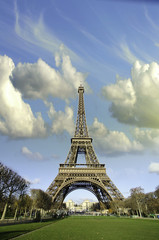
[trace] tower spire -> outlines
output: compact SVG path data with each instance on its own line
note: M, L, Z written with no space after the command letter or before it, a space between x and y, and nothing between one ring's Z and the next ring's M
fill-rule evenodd
M78 109L76 124L75 132L74 137L79 137L83 138L85 137L89 137L87 128L85 112L84 101L83 92L84 94L84 88L81 84L78 89L79 96Z

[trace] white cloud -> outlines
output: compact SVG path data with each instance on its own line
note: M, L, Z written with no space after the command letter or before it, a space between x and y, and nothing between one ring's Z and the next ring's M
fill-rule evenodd
M55 59L56 67L59 67L61 64L61 58L58 52L56 52L55 55Z
M125 134L125 133L117 131L111 131L108 129L106 127L103 123L99 122L97 118L95 118L93 124L89 127L89 131L90 135L94 140L94 144L95 146L101 153L109 155L128 153L143 153L145 150L154 154L159 154L159 130L157 129L142 129L136 128L130 131L134 140L130 140Z
M52 103L49 103L45 102L47 106L49 106L48 116L52 119L53 119L52 126L52 133L57 134L61 134L65 131L66 131L71 135L69 136L73 136L74 130L75 129L73 115L73 109L68 106L65 107L65 112L60 111L56 112Z
M125 42L122 42L120 45L120 50L118 50L118 53L121 58L128 62L132 64L137 60L137 58L132 52L128 46Z
M32 180L28 179L30 178L24 177L26 181L30 182L30 184L39 184L40 183L40 179L38 178L36 178Z
M149 172L151 173L155 173L159 174L159 163L157 162L152 162L149 166Z
M140 152L143 150L143 146L139 143L136 141L130 141L126 135L122 132L116 131L111 131L106 128L103 123L99 122L97 118L95 118L93 124L89 129L90 135L94 140L94 145L101 153L109 155L119 154L128 153L133 153Z
M22 147L22 150L21 151L23 155L32 160L41 161L45 160L45 158L38 152L34 152L34 153L30 151L27 147Z
M145 129L147 130L137 128L134 130L134 134L135 138L141 142L147 147L150 145L157 145L155 146L159 145L159 130L157 129L153 130L155 129Z
M136 140L140 142L143 146L144 144L145 150L150 150L154 153L159 153L159 130L157 129L142 129L136 128L133 132L133 134Z
M39 59L36 63L30 64L32 63L23 63L25 64L19 63L14 69L12 73L12 81L15 87L20 90L23 95L23 97L28 98L35 99L39 98L41 99L45 99L49 96L57 97L67 101L69 98L73 98L77 96L77 89L81 82L85 87L86 91L89 91L89 86L85 81L86 75L78 71L73 67L69 56L64 54L60 55L56 54L55 58L56 60L56 65L59 66L59 71L53 68L41 59Z
M151 17L150 17L146 8L143 9L145 9L144 14L145 12L145 16L148 21L151 25L151 29L152 27L155 31L159 31L159 27L158 24L155 23Z
M32 180L29 182L32 184L39 184L40 183L40 179L38 178L36 178Z
M30 43L35 47L36 46L48 51L54 54L62 43L55 35L52 29L49 29L46 25L44 21L44 15L41 13L38 18L36 16L26 15L19 13L18 8L16 1L15 2L14 6L15 18L16 18L15 25L15 31L18 36L19 37L25 41L29 42ZM64 46L65 51L71 58L72 59L76 61L81 61L79 57L70 49L68 47ZM25 49L25 45L24 43L24 47Z
M125 61L131 64L135 64L133 63L138 60L138 59L132 51L125 40L124 40L121 42L116 46L114 46L114 50L117 55L118 56ZM134 49L134 46L133 47Z
M44 121L41 116L41 113L37 113L35 118L29 104L25 103L22 98L21 91L25 97L32 98L41 98L43 99L50 95L64 99L67 101L70 96L73 97L77 95L77 88L82 80L84 81L84 77L82 73L76 72L76 69L72 65L68 56L63 55L62 69L63 75L59 72L47 65L41 58L37 63L33 64L25 63L27 64L19 64L15 67L12 59L6 56L0 56L0 99L1 103L0 110L0 133L13 138L27 138L44 137L48 135L47 129ZM49 106L49 110L48 114L52 121L52 134L62 134L65 130L72 136L74 129L73 109L66 105L64 112L60 111L56 112L52 104L50 104L45 101L46 105ZM84 84L88 91L89 87L85 82ZM12 79L15 86L15 88L10 80L10 79Z
M51 157L56 160L59 160L60 159L59 155L53 154Z
M67 103L70 96L74 98L77 94L77 89L82 81L86 88L89 92L89 87L84 79L86 77L81 73L76 71L76 69L72 66L69 56L63 55L61 64L62 74L49 66L43 60L39 59L37 63L33 64L28 63L22 64L20 63L15 67L12 59L6 56L0 56L0 99L1 103L0 110L0 133L13 138L27 138L46 137L48 134L48 128L42 118L41 113L36 113L36 118L34 115L29 104L25 103L22 98L22 96L30 98L42 98L43 100L50 95L64 99ZM74 130L73 109L66 105L64 112L60 111L56 112L53 105L49 105L50 109L48 114L53 121L51 128L53 134L60 134L66 131L72 136ZM10 80L12 79L14 86Z
M102 87L102 95L107 99L111 101L112 103L110 110L112 112L112 116L120 122L135 125L139 127L159 128L159 65L155 61L150 64L141 64L137 60L132 69L131 74L131 79L119 80L114 84L107 86Z
M36 178L32 180L31 183L34 184L39 184L40 182L40 178Z
M23 100L20 92L16 89L15 89L10 80L10 77L15 67L13 62L12 59L7 56L0 56L0 112L0 133L8 136L14 138L26 138L43 137L47 135L47 130L45 126L45 124L42 118L40 113L36 113L36 118L33 114L29 104L26 104Z

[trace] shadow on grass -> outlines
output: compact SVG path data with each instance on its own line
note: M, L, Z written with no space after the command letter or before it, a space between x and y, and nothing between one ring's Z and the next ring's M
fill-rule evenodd
M1 232L0 235L0 239L2 240L6 240L11 239L18 236L26 233L30 231L24 230L23 231L21 230L18 231L9 231Z
M57 222L63 219L64 218L58 218L60 219L55 219L49 220L51 219L45 219L44 221L38 222L34 222L34 221L30 223L29 222L27 223L18 224L2 226L2 228L0 228L0 240L6 240L11 239L15 237L17 237L24 234L31 232L35 230L37 230L46 226ZM11 228L11 229L9 232L9 228Z

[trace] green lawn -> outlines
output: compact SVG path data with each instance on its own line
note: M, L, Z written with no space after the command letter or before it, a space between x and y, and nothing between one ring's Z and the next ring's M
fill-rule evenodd
M100 240L104 239L109 240L155 240L159 238L159 220L139 219L135 219L103 217L90 217L80 216L78 217L71 217L61 220L29 233L19 237L18 239L31 240ZM22 225L3 227L0 228L1 231L11 232L23 231L27 231L26 228L30 224L22 224ZM0 236L0 239L7 239ZM18 226L22 229L18 231Z
M50 221L46 222L31 223L21 224L20 224L4 226L0 226L0 240L5 240L10 239L14 237L18 236L22 234L24 234L31 231L38 229L47 225L55 223L57 221Z

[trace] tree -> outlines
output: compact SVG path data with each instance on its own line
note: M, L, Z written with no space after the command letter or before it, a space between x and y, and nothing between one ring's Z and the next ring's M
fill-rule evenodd
M136 211L137 215L139 214L140 218L142 215L143 210L144 202L145 195L143 191L144 191L141 187L137 187L135 188L130 189L131 197L131 202L130 200L131 205L131 209L135 211Z
M5 199L6 194L7 190L6 185L7 179L9 176L9 169L6 168L8 167L5 167L1 162L0 164L0 200L2 203Z
M33 203L36 208L40 208L46 210L50 210L52 202L52 199L50 195L47 195L49 194L45 192L40 189L31 189L31 196L33 200Z
M29 195L25 194L22 195L20 195L18 200L16 201L15 202L15 208L16 206L15 214L14 218L16 218L16 214L19 209L20 213L20 214L24 214L25 218L26 216L26 214L29 209L31 212L32 203L33 201Z
M113 201L112 201L110 205L113 212L120 216L120 214L124 212L124 201L120 200L115 200Z
M131 196L126 199L125 198L124 204L125 202L125 208L126 208L133 214L136 212L137 215L142 216L140 215L147 216L150 214L154 214L159 213L159 186L157 186L155 191L144 194L143 190L141 187L133 188L130 190L131 194Z
M8 204L10 201L13 195L19 196L24 194L28 189L30 183L23 178L15 172L9 168L0 163L0 201L5 202L5 205L1 220L5 218L5 216Z
M40 212L39 213L38 209L41 209L41 213L43 216L44 212L43 210L50 210L51 208L52 203L52 199L50 195L47 195L49 194L45 192L40 189L31 189L31 197L33 201L33 209L31 210L35 209L35 220L38 221L39 221L41 217L39 216Z
M148 205L150 212L151 213L159 213L159 186L157 186L154 192L148 194L151 194L151 198L149 198Z
M99 211L100 209L100 203L98 201L97 203L93 203L92 207L91 208L92 211Z
M156 189L154 193L156 198L159 199L159 184L156 188Z

